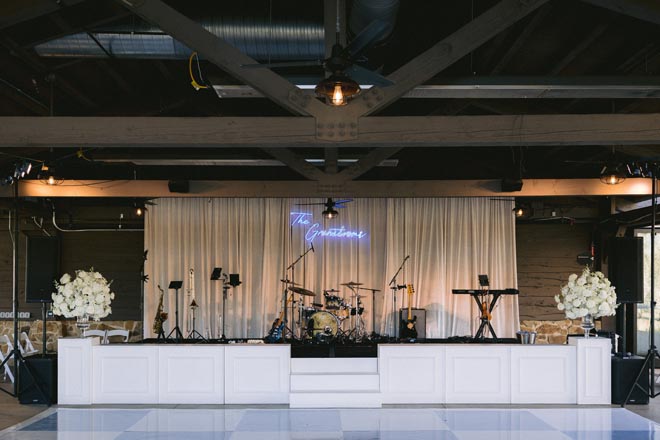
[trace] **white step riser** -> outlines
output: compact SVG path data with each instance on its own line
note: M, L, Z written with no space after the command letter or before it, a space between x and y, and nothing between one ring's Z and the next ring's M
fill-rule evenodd
M291 374L302 373L314 373L318 374L327 373L333 373L337 374L344 373L378 373L378 358L293 358L291 361Z
M382 405L382 399L380 393L291 393L289 406L292 408L380 408Z
M302 391L368 391L375 392L379 391L379 376L375 374L349 375L340 374L334 375L314 375L310 374L298 375L293 374L290 378L291 382L291 392Z

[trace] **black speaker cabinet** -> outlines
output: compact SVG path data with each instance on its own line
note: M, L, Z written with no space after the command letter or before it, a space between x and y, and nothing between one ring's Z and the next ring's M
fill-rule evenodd
M426 335L426 310L422 309L412 308L412 313L413 317L417 317L415 326L418 335L417 339L425 339ZM408 309L403 307L400 311L399 322L399 327L402 319L407 319L408 313Z
M27 303L52 302L51 294L54 290L54 281L59 278L59 241L57 237L39 236L27 236L26 263L26 283L25 294Z
M187 180L171 180L169 181L168 182L168 188L170 192L175 193L188 193L190 189L189 181Z
M612 404L619 404L623 403L632 385L644 362L644 358L635 356L630 358L624 358L612 357L612 375L611 384L612 390ZM635 387L628 402L632 404L649 404L649 397L647 392ZM649 374L647 369L640 379L639 384L644 390L648 390L649 386Z
M608 277L616 289L618 303L643 303L643 239L640 237L615 237L610 240L609 245L608 270Z
M57 356L48 354L50 355L37 355L25 357L24 360L19 362L19 382L18 397L21 404L57 404ZM45 395L45 397L41 394L35 385L35 380L41 390Z

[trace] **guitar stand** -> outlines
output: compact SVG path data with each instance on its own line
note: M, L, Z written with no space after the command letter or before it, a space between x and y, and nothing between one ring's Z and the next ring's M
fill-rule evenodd
M491 314L497 302L501 295L500 293L493 293L492 299L488 308L488 313L486 314L482 313L481 319L481 323L473 339L485 340L485 333L486 327L490 332L491 336L494 341L497 342L498 338L491 324L491 320L486 315ZM475 293L471 293L472 297L475 301L480 312L482 308L482 295L488 295L490 291L488 290L484 290Z

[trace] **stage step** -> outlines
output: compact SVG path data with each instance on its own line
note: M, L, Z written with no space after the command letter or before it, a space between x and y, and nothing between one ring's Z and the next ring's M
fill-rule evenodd
M378 358L293 358L291 361L291 374L338 374L342 373L351 374L378 373Z
M382 398L380 392L323 392L319 393L315 392L292 392L289 397L290 399L289 408L380 408L382 405Z
M382 406L378 369L378 358L292 358L291 363L290 390L290 408L377 408Z
M291 392L335 392L339 391L344 392L365 392L363 391L375 392L379 391L379 374L341 374L292 374L290 377L290 388Z

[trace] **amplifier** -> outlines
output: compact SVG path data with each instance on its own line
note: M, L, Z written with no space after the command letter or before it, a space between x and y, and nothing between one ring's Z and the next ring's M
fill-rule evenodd
M412 308L412 315L417 318L416 321L415 327L417 331L418 335L417 339L425 339L426 335L426 310L422 309ZM408 308L400 308L399 322L398 324L400 328L400 324L403 319L407 319L408 313Z

